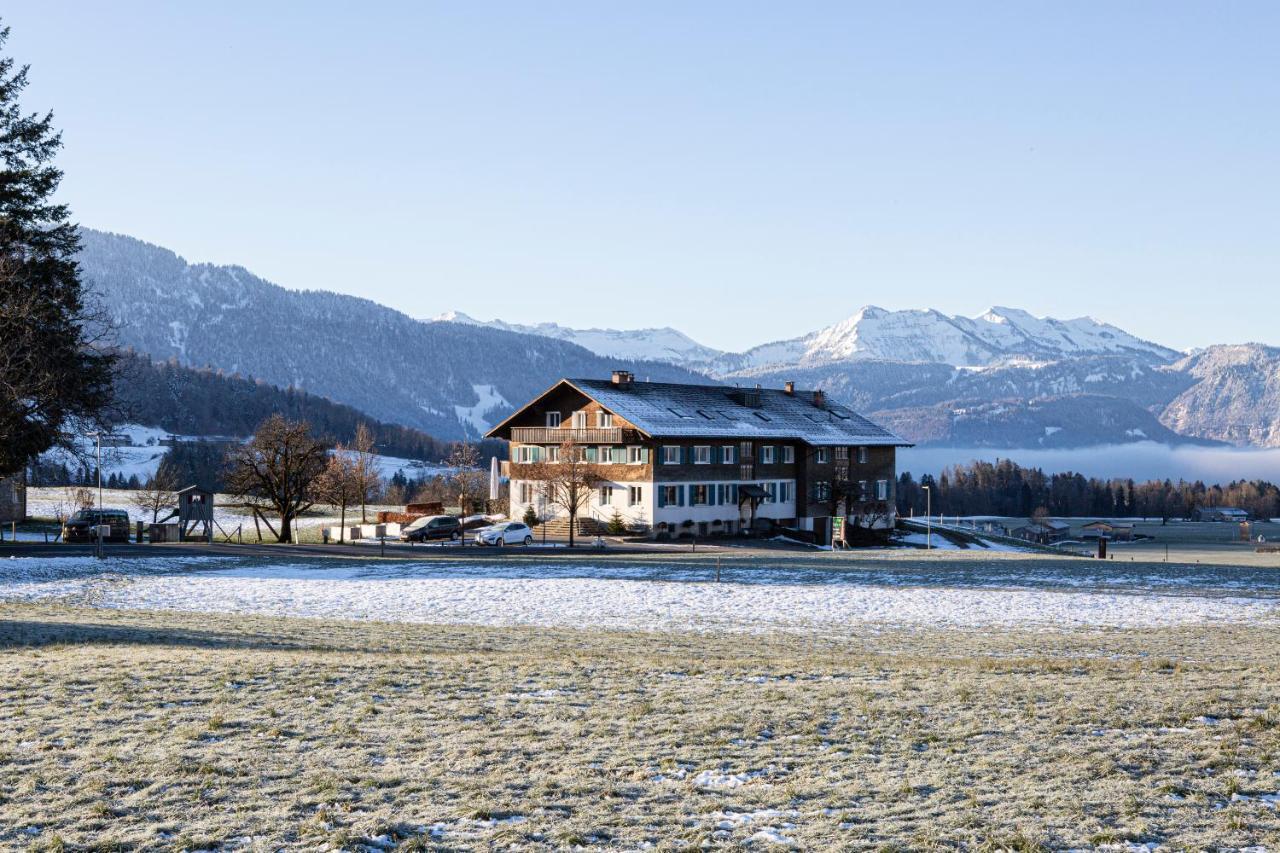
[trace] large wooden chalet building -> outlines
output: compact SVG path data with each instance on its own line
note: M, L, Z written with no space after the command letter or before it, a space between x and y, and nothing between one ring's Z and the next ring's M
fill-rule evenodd
M532 463L555 461L564 442L573 442L604 478L578 517L604 523L617 511L629 527L680 535L734 534L745 529L779 525L813 532L819 542L830 539L833 517L847 518L847 526L883 530L893 526L895 514L896 449L910 443L827 398L822 391L799 391L790 382L780 389L637 382L629 372L615 371L610 379L564 379L514 413L487 434L510 442L510 514L518 519L531 507L543 520L565 512L547 504Z

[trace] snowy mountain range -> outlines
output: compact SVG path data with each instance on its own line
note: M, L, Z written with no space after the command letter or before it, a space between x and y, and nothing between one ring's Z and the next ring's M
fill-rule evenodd
M386 422L418 428L444 440L478 434L562 376L606 376L612 368L630 368L642 380L780 384L790 380L803 387L820 388L917 442L949 446L1078 447L1130 441L1211 442L1280 447L1280 349L1260 345L1218 346L1188 356L1093 319L1039 318L1019 309L996 307L973 319L929 310L889 311L868 305L841 322L799 337L728 354L701 344L674 328L577 330L552 323L525 325L476 320L458 312L422 321L364 299L320 291L292 290L264 281L241 267L191 264L168 250L132 238L84 229L81 269L117 326L118 342L156 360L216 369L323 396Z
M281 387L299 389L354 407L376 419L419 429L444 440L479 435L512 411L512 406L539 393L564 374L604 376L615 367L631 368L637 376L668 381L701 381L702 377L668 364L603 357L568 342L514 332L449 323L425 323L371 301L322 291L290 290L263 280L241 267L189 263L171 251L128 237L83 228L80 260L83 276L114 324L118 344L163 362L172 359L187 367L214 368Z
M1112 325L1089 318L1066 320L1036 317L1023 310L995 306L977 318L950 316L934 310L891 311L868 305L845 320L797 338L759 345L739 354L715 350L670 327L629 330L605 329L572 329L553 323L531 325L509 324L501 320L481 321L456 311L434 317L430 322L453 322L532 334L573 342L600 355L663 361L720 376L792 366L807 367L844 361L869 360L946 364L959 367L984 367L1021 360L1041 362L1088 355L1130 355L1168 362L1180 356L1176 351L1136 337Z
M477 320L464 313L453 311L431 318L430 322L449 322L541 336L573 343L599 355L615 358L656 361L686 366L702 365L713 361L723 353L698 343L683 333L669 327L631 330L597 329L573 329L549 322L533 325L511 324L500 320L486 321Z

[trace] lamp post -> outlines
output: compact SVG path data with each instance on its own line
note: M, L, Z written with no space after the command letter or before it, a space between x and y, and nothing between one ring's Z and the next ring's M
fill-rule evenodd
M931 487L927 485L922 487L926 494L926 499L927 503L926 510L927 546L927 550L931 550Z

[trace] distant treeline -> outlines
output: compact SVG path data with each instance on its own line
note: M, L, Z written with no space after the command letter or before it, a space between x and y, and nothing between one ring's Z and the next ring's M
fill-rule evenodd
M414 429L374 420L355 408L295 389L282 389L265 382L208 368L195 370L172 361L159 363L128 349L121 352L115 382L118 421L157 426L176 434L191 435L248 436L272 414L310 423L314 434L336 442L351 442L358 423L367 423L380 454L436 462L446 459L455 445ZM505 445L500 442L484 442L481 446L482 454L505 456Z
M925 486L931 486L933 514L1030 517L1041 509L1052 516L1077 517L1144 517L1168 519L1189 519L1199 507L1236 506L1259 518L1280 517L1280 488L1267 481L1237 481L1222 485L1170 480L1137 482L1131 479L1103 480L1069 472L1048 475L1039 468L1024 468L1007 459L996 463L976 462L947 469L938 478L926 474L917 482L909 471L900 475L897 492L898 511L902 514L925 514L926 506Z

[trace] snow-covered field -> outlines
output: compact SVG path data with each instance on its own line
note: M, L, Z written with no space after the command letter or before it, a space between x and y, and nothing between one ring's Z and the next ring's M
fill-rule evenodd
M112 434L128 437L132 444L128 446L102 448L102 468L104 476L117 474L126 479L135 475L144 482L155 473L169 448L162 443L170 434L162 429L132 424L124 424L115 428ZM399 472L410 478L443 475L452 471L446 466L405 458L375 454L375 461L379 475L387 480ZM70 469L78 469L79 463L72 455L62 451L51 451L43 457L45 461L66 463ZM85 438L80 441L80 451L86 459L94 459L96 447L93 439ZM200 440L204 436L179 436L185 440Z
M844 571L787 568L726 571L724 583L711 583L704 565L603 561L595 565L576 560L542 564L482 564L476 560L360 564L183 556L168 558L118 558L102 563L89 558L17 558L0 562L0 600L59 599L113 609L150 609L428 623L657 630L750 632L775 630L838 633L858 627L1069 629L1079 627L1147 628L1217 623L1280 624L1280 581L1260 571L1236 570L1226 575L1212 567L1166 567L1157 573L1106 565L1104 575L1085 572L1030 574L1009 564L970 561L963 571L885 568Z

